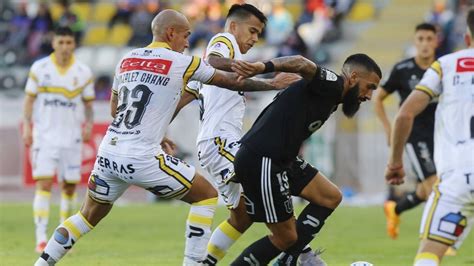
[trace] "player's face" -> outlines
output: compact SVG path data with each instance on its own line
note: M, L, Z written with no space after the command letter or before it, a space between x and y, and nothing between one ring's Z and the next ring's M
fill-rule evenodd
M189 23L188 25L184 25L180 27L173 28L171 31L170 36L170 46L172 50L178 52L182 53L185 49L189 47L189 42L188 40L190 33L191 35Z
M348 92L344 95L343 100L343 112L347 117L351 117L355 115L359 108L361 103L371 99L372 94L378 86L380 79L375 72L369 72L371 73L364 72L360 73L355 72L351 75L351 79L355 83L349 88Z
M241 54L245 54L254 46L257 41L258 43L259 36L262 32L265 25L256 17L252 15L247 20L240 22L232 22L231 26L233 35L234 35L238 44Z
M418 30L415 34L415 38L414 42L416 49L417 55L421 57L422 58L429 58L434 56L435 54L435 50L437 46L437 38L436 34L432 31L428 30Z
M55 54L60 57L65 58L70 58L73 54L75 47L75 40L73 36L63 35L55 35L53 38L52 44Z

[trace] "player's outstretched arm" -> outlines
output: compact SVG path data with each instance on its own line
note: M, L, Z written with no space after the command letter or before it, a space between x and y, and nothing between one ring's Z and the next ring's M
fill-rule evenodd
M413 124L414 118L426 108L431 99L429 95L419 90L414 90L403 104L400 109L396 117L393 129L390 149L390 155L385 174L386 180L391 184L399 184L403 183L404 174L403 169L403 163L402 158L404 146L411 132Z
M235 60L228 58L217 56L212 54L208 56L206 61L213 67L217 69L222 70L228 72L233 72L232 68L231 67Z
M216 70L214 77L206 84L209 84L235 91L262 91L277 90L285 88L278 84L273 84L272 80L265 82L259 80L245 79L238 79L239 75L235 73L225 72L220 70Z
M387 115L385 109L383 102L386 97L390 95L390 93L386 91L383 87L379 87L376 91L374 99L374 107L377 118L380 120L384 128L385 133L387 138L387 143L389 147L390 145L391 133L391 125Z
M300 75L307 80L311 80L315 74L318 66L314 63L308 59L300 55L281 57L272 59L268 62L265 63L261 62L250 63L250 62L236 60L232 65L232 70L238 74L243 77L248 77L263 73L276 72L283 72L296 73Z

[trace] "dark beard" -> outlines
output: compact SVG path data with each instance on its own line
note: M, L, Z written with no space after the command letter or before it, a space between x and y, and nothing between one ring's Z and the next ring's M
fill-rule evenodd
M343 98L343 103L342 110L346 117L352 118L359 109L360 105L359 98L359 88L358 84L353 87L352 86Z

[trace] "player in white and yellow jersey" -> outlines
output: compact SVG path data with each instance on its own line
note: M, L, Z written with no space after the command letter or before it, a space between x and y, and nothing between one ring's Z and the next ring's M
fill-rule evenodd
M160 145L181 95L182 90L189 80L195 80L237 90L272 90L280 88L266 83L247 79L243 80L237 78L237 74L216 70L199 58L181 54L188 45L188 37L190 33L190 25L185 16L175 10L163 10L152 21L153 43L146 47L133 50L121 59L116 69L111 102L111 113L114 118L100 146L95 165L88 184L88 195L80 211L59 225L35 265L52 265L61 259L78 239L92 229L111 209L114 202L131 184L147 189L161 198L178 199L191 204L186 226L186 241L184 265L198 265L205 255L205 247L211 233L210 229L217 201L217 192L193 167L163 151Z
M82 142L90 140L93 118L92 104L94 99L93 78L89 67L75 59L73 54L75 47L74 33L68 28L58 28L55 32L52 44L55 51L51 55L35 62L31 68L25 90L26 94L24 108L23 138L26 145L31 147L32 175L36 183L36 190L33 205L34 219L36 230L36 251L41 253L46 245L47 237L47 229L50 205L50 195L55 173L62 184L62 190L60 208L60 216L61 222L73 214L76 195L75 192L76 184L80 181L81 151ZM31 122L34 126L32 130Z
M439 58L425 73L421 81L402 106L397 116L392 135L391 153L385 176L388 182L392 184L398 184L403 183L404 174L402 162L402 156L403 146L407 139L412 127L414 117L426 108L432 98L440 97L435 116L434 158L439 181L434 187L425 207L420 229L421 241L414 265L434 266L439 264L446 250L458 240L466 237L474 220L474 198L472 193L474 189L474 44L474 8L468 12L467 21L468 27L465 39L468 48Z
M207 248L206 265L214 265L224 257L227 251L240 236L249 228L252 223L246 212L244 201L241 195L242 189L240 183L226 182L234 171L233 161L239 147L239 141L242 136L242 126L246 106L244 93L226 90L218 90L216 86L203 84L193 81L185 89L185 93L178 105L177 111L193 100L198 99L200 103L200 118L201 122L197 139L198 157L202 166L211 176L224 202L230 211L230 217L219 225L213 232ZM229 10L226 20L225 32L216 34L209 42L205 52L205 58L214 68L231 71L230 67L232 60L241 60L246 53L254 46L263 30L267 19L261 11L252 5L248 4L234 4ZM309 255L313 254L305 252Z

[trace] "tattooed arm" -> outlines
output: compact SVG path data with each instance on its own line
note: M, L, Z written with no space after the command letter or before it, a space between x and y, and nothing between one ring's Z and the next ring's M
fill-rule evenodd
M296 73L300 75L307 80L311 80L315 74L318 67L315 63L304 57L299 55L294 56L280 57L270 60L274 66L274 72L283 72ZM247 77L262 73L265 71L265 64L262 62L257 62L253 63L242 61L235 61L232 65L232 70L237 73L242 77Z

